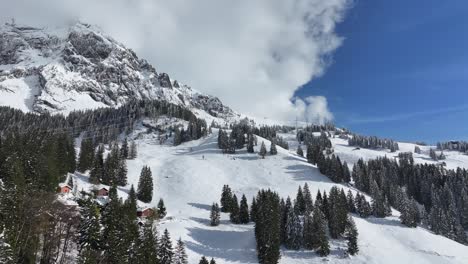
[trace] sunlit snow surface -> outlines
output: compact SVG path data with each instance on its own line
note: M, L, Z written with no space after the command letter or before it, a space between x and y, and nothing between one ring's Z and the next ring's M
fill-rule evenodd
M163 198L168 209L168 215L158 225L160 232L167 227L174 241L180 237L186 243L190 263L197 263L201 256L214 257L218 263L257 263L253 225L232 225L227 214L222 214L221 226L215 227L208 226L211 203L219 201L223 184L229 184L239 199L245 193L249 202L259 189L268 188L278 192L282 196L295 196L298 186L308 183L314 196L317 190L329 190L334 184L314 167L295 155L295 147L291 146L291 152L278 147L278 155L262 159L256 154L249 154L243 149L232 155L222 154L217 147L217 131L205 138L176 146L160 145L155 137L150 136L138 140L138 158L128 162L128 181L136 186L142 166L149 165L152 171L155 185L152 205L156 206L159 198ZM383 219L354 217L359 233L359 255L352 257L345 257L346 241L333 240L331 244L331 255L323 259L311 251L289 251L282 249L281 263L338 263L468 263L468 247L443 237L435 235L422 228L408 228L401 225L398 218L398 212L394 211L394 215ZM349 162L356 160L351 147L337 145L345 143L338 140L333 140L337 153ZM87 176L78 176L78 188L91 188L86 182ZM130 187L119 188L119 195L125 198ZM288 133L287 137L294 145L294 135ZM259 145L263 140L269 148L269 141L259 138ZM365 155L369 158L374 156L370 154Z

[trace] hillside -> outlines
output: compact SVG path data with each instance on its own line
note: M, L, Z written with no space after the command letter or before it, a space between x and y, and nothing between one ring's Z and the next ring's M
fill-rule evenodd
M289 151L278 148L279 154L262 159L256 154L249 154L243 149L232 155L223 154L217 147L217 132L207 137L175 147L168 145L160 145L151 137L138 140L139 154L136 160L128 162L129 184L137 184L142 165L149 165L152 170L155 184L154 195L151 205L155 206L159 198L164 198L169 214L158 225L159 232L167 228L174 239L181 237L186 243L191 263L196 263L202 255L213 257L220 263L257 263L253 225L235 225L230 223L228 214L222 214L221 226L215 227L209 226L209 216L211 204L219 201L223 184L229 184L238 197L245 193L249 201L262 188L270 188L284 196L295 196L298 186L308 182L314 197L317 190L328 191L335 184L321 174L316 167ZM360 253L353 257L343 257L346 246L344 241L333 241L331 245L332 253L323 259L311 251L288 251L283 248L281 263L320 263L326 260L333 263L466 263L468 259L468 252L465 246L444 237L435 235L429 231L420 227L413 229L403 226L398 219L399 212L394 211L393 216L382 219L372 217L367 219L353 216L358 228ZM86 177L76 177L78 186L86 186ZM120 195L124 197L130 186L121 189ZM269 142L259 138L259 142L265 141L268 148ZM288 134L291 141L294 135Z

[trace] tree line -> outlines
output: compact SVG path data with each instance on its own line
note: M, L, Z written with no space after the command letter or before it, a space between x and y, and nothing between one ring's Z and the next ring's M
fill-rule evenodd
M394 141L391 139L384 139L373 136L365 136L354 134L348 139L348 144L349 146L353 146L372 149L377 149L381 148L384 149L388 149L392 152L395 152L399 150L399 148L398 143Z

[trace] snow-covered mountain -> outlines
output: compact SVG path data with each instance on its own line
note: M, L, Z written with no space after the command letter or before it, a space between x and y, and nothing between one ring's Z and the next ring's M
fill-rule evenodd
M228 184L239 197L244 193L249 201L261 189L271 188L283 197L289 196L294 197L299 186L308 183L313 195L319 190L328 192L334 185L356 194L356 189L351 185L337 184L321 174L317 167L295 154L297 143L295 131L280 135L288 141L291 151L278 147L278 154L262 159L256 154L248 153L244 147L232 155L223 154L217 145L216 132L205 137L176 146L170 144L171 138L166 142L160 141L161 135L151 128L159 126L169 126L178 122L186 127L186 121L162 117L157 120L140 120L129 137L138 144L138 158L128 161L128 184L118 188L119 197L127 198L131 184L137 186L142 166L149 166L153 174L154 188L152 202L144 205L155 206L160 198L164 198L168 209L168 215L158 223L160 230L168 228L174 240L180 238L186 243L190 263L197 263L201 256L215 257L218 263L258 263L253 224L237 225L230 223L228 214L222 214L221 226L215 227L209 225L210 204L219 201L223 185ZM158 73L152 65L95 27L80 23L67 28L57 29L42 29L9 25L0 26L0 104L20 109L26 112L66 114L74 110L119 106L131 99L159 99L189 108L201 118L231 121L244 117L223 104L218 98L200 93L172 79L165 73ZM342 239L331 241L331 255L322 258L312 251L301 250L297 251L282 249L281 264L330 262L339 263L468 263L468 248L450 239L437 235L422 227L408 228L400 224L398 217L400 213L393 209L392 215L385 218L362 218L353 216L359 231L359 254L353 257L345 256L346 241ZM394 156L401 152L414 150L415 144L400 144L401 150L396 153L390 153L386 150L358 149L348 146L346 140L333 137L331 141L336 155L351 165L361 158L367 159L383 156ZM468 167L468 157L457 152L449 152L446 161L448 168ZM89 173L76 173L72 174L76 190L92 190L93 185L89 183ZM432 163L428 157L429 147L421 147L423 152L414 156L417 163ZM266 139L258 137L259 142L265 142L267 149L271 143ZM259 151L260 143L254 150Z
M155 68L145 60L140 58L130 49L103 33L97 27L78 23L68 28L46 29L6 24L0 27L0 105L6 105L25 111L59 113L68 114L70 111L103 107L114 107L124 104L130 99L155 99L164 100L193 109L195 114L230 120L240 116L215 97L200 93L170 77L167 73L157 72Z
M232 155L223 154L217 145L217 131L204 138L186 143L175 147L170 144L159 144L156 135L147 134L143 125L133 132L132 137L137 139L139 153L137 158L128 162L128 185L119 189L119 197L127 198L131 183L136 186L142 166L148 165L153 173L154 186L153 199L149 206L156 206L159 199L163 198L168 209L168 215L158 223L159 230L169 229L173 239L181 238L186 244L190 263L197 263L201 256L214 257L217 263L234 264L258 263L254 233L254 224L238 225L230 223L228 213L222 213L220 226L214 227L210 226L210 210L212 202L219 202L223 185L228 184L237 196L245 194L249 202L261 188L269 188L277 192L283 197L295 197L298 186L308 183L314 197L318 190L328 192L334 185L357 194L356 188L334 183L328 178L320 173L317 167L308 163L305 159L295 154L297 141L294 133L280 134L290 143L291 151L278 147L278 155L261 158L258 154L260 144L254 148L257 153L247 153L245 148ZM435 234L422 227L409 228L400 223L399 212L393 209L392 216L384 218L364 218L353 216L359 232L358 242L360 251L356 256L345 256L346 241L342 239L331 241L331 254L326 257L319 257L314 251L302 250L296 251L282 248L280 264L326 263L342 263L365 264L383 263L387 264L402 263L455 263L459 264L468 263L468 251L466 246L444 237ZM337 155L351 164L360 155L360 151L353 151L354 147L346 146L340 138L333 138L332 143ZM390 153L386 150L369 152L363 151L362 157L368 158L395 155L415 146L408 143L400 152ZM77 173L75 177L77 189L91 189L92 185L88 184L88 176ZM456 155L446 160L451 167L457 164ZM259 142L265 142L268 149L271 143L266 139L258 137ZM418 162L424 162L421 154Z

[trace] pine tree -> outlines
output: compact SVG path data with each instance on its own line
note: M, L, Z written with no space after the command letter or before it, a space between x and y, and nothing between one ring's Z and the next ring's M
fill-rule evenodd
M306 210L306 205L304 197L301 186L299 186L298 189L294 205L294 210L295 210L297 215L304 215L304 214Z
M421 154L421 150L419 146L415 146L414 153Z
M430 148L430 152L429 155L433 160L437 161L438 159L437 155L434 149L432 148Z
M267 191L261 190L256 198L257 204L257 209L255 229L255 236L257 244L257 251L258 259L260 264L277 264L280 257L280 229L281 215L280 200L278 194L268 190Z
M128 197L124 204L125 212L127 213L127 217L132 221L135 221L137 217L137 198L135 190L133 184L132 184L129 192Z
M282 244L285 244L288 238L288 228L287 226L290 221L289 219L290 215L293 210L293 206L290 197L288 196L285 203L283 199L282 199L280 203L281 212L280 225L280 240Z
M104 252L103 254L104 262L109 263L116 263L124 261L127 261L128 257L127 251L129 250L129 245L125 243L125 230L122 226L122 205L120 200L117 195L117 190L115 185L112 186L109 192L109 203L107 203L104 209L102 216L103 233L102 237Z
M239 224L240 222L240 212L238 200L236 195L234 194L232 198L231 204L230 217L230 221L235 224Z
M246 224L250 222L248 203L246 198L244 194L241 199L240 205L239 216L239 220L241 224Z
M216 264L216 260L215 262L214 258L212 258L209 264Z
M247 152L249 153L253 153L255 152L254 147L254 135L251 133L248 134L248 135Z
M157 206L158 210L158 217L162 219L163 218L167 215L167 211L163 200L161 197L160 199Z
M170 235L167 229L166 228L160 240L159 255L159 259L161 264L171 264L172 262L173 255L174 255L172 243L170 236Z
M257 213L257 205L255 197L253 197L252 202L250 208L250 220L253 222L255 222L256 217Z
M128 158L132 160L136 158L137 156L137 146L135 142L136 141L132 141L130 145L129 151Z
M275 140L272 140L271 142L270 149L270 153L271 155L275 155L277 154L277 150Z
M343 180L345 183L349 183L351 180L351 175L348 165L346 161L345 160L342 167L343 173Z
M90 177L89 182L94 184L98 184L101 182L104 175L104 159L103 157L104 149L102 145L101 144L98 148L93 161L93 166L90 173Z
M228 185L224 185L222 191L220 203L221 203L221 211L224 212L229 212L231 211L232 199L232 192L229 186Z
M211 208L210 219L211 226L218 226L220 223L220 209L218 204L214 202Z
M147 221L144 225L139 239L137 243L137 253L136 257L137 263L143 263L147 264L154 263L160 263L158 254L159 250L159 243L157 234L156 230L152 221Z
M183 241L182 241L180 237L176 245L172 263L175 264L188 264L188 257L185 250L185 245Z
M359 250L357 242L358 238L358 232L355 224L353 219L349 216L347 220L346 231L347 246L348 246L347 252L351 255L353 255L357 254Z
M120 155L122 159L128 159L129 155L129 147L127 138L125 138L122 144L122 146L120 150Z
M205 256L202 256L202 257L199 262L199 264L209 264L209 263Z
M301 247L302 243L302 236L303 234L301 220L299 216L296 212L295 210L290 210L290 211L287 218L286 227L286 235L285 244L286 248L291 249L297 250Z
M316 207L314 210L312 221L313 231L311 232L316 234L313 236L312 243L310 244L314 245L314 248L317 248L317 253L321 256L327 256L330 252L330 248L327 235L326 232L327 226L327 222L325 216L320 209Z
M79 229L78 233L79 257L80 263L97 263L100 257L101 251L101 226L99 220L99 210L95 203L90 199L81 201L81 211Z
M120 158L118 162L118 165L116 179L116 184L120 186L126 186L127 184L127 169L126 160L122 158Z
M92 168L93 166L94 152L94 148L93 143L91 139L83 139L81 142L80 152L77 169L80 172L84 172Z
M304 215L310 214L313 210L313 203L312 196L310 192L309 187L307 183L304 184L303 193L305 205L305 213Z
M137 192L137 196L140 201L147 203L151 202L153 193L153 180L151 171L149 167L145 165L142 169L139 180L138 185Z
M313 224L313 218L312 213L309 213L304 216L303 233L303 238L304 248L308 250L310 250L314 249L315 243L315 236Z
M350 189L349 191L348 189L347 198L348 211L352 213L356 213L356 209L354 197Z
M296 152L298 156L303 157L304 155L303 150L301 146L302 145L298 145L297 151Z
M267 152L264 142L262 140L262 142L259 154L262 158L263 159L264 159Z

